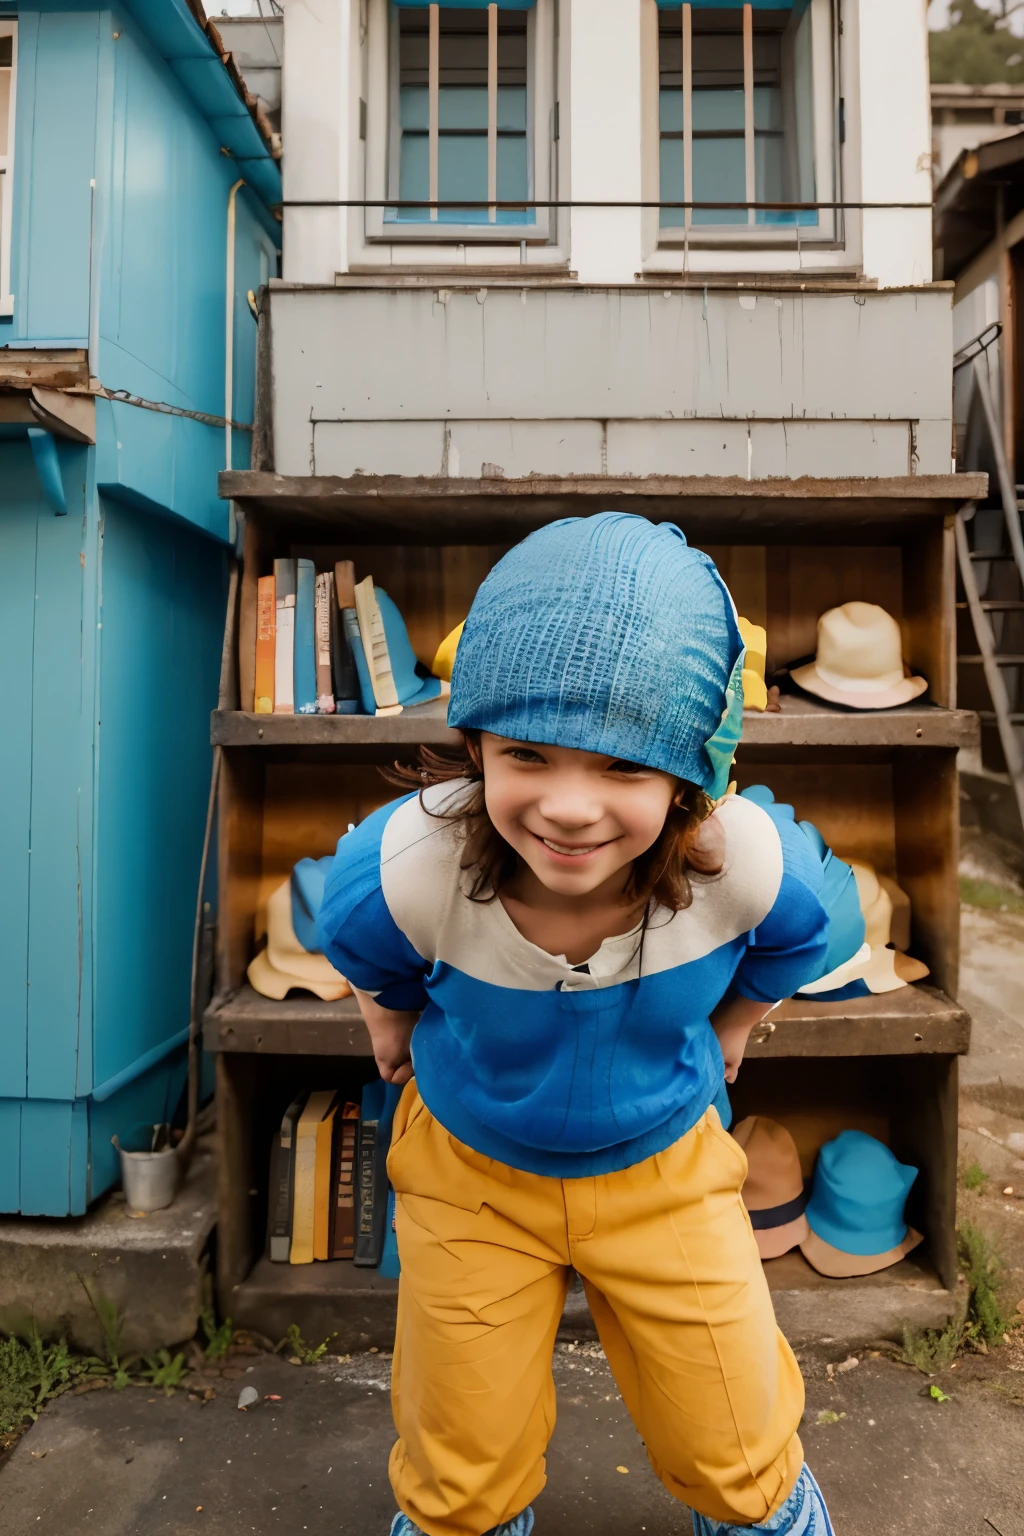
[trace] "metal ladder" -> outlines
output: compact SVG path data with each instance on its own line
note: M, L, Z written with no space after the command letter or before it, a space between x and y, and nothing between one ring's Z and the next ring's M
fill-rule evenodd
M1021 821L1024 827L1024 536L1022 532L1020 488L1013 483L1003 446L984 355L974 357L972 414L978 422L990 460L995 464L1000 504L999 508L967 508L956 515L955 534L959 571L964 597L956 606L970 615L977 652L966 651L958 644L958 670L980 668L990 708L979 710L983 724L995 724ZM967 694L976 692L969 671Z

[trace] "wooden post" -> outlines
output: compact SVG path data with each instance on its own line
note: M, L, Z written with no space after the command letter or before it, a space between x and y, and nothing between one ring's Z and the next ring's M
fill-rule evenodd
M690 3L684 3L681 8L681 72L682 98L684 199L688 202L693 202L693 121L692 98L692 7ZM689 228L692 223L692 208L687 208L684 213L684 227Z
M429 107L429 200L432 205L438 201L439 92L439 4L431 3L429 7L428 99ZM430 221L438 221L438 209L433 205L430 210Z
M745 3L743 7L743 55L744 103L745 183L745 201L750 204L756 200L756 175L754 113L753 10L751 3ZM756 221L755 209L750 208L747 214L748 224L753 225Z
M489 222L496 223L497 177L497 127L498 105L498 5L492 1L488 6L488 198L489 205L488 216Z

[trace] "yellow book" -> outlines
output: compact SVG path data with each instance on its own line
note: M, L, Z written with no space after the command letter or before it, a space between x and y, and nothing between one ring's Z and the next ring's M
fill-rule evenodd
M274 684L276 637L276 585L274 575L258 579L254 706L255 713L274 713Z
M327 1112L316 1127L314 1198L313 1253L314 1260L326 1260L330 1257L331 1169L331 1157L334 1120L338 1106L336 1097Z
M335 1093L329 1090L321 1090L310 1094L299 1120L295 1140L295 1164L291 1247L288 1261L293 1264L312 1263L314 1256L314 1230L315 1224L318 1127L335 1102Z
M399 713L401 709L394 680L383 622L371 575L355 585L354 592L359 629L378 713Z

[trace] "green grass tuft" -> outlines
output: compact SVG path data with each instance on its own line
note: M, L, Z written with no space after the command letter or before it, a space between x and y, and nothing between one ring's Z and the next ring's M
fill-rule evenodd
M1016 892L989 881L961 877L959 883L961 902L967 905L988 910L1013 913L1024 913L1024 897Z
M990 1176L984 1171L979 1163L975 1161L964 1170L962 1176L962 1182L965 1189L969 1191L979 1191L983 1190Z

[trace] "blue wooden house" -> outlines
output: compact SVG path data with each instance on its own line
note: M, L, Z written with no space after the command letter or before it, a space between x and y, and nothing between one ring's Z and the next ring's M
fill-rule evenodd
M185 1075L193 924L210 774L209 711L216 703L232 530L230 509L217 495L217 471L249 464L257 333L248 295L277 273L280 175L270 128L195 0L121 0L106 8L76 0L0 0L0 708L0 1211L55 1216L81 1212L118 1178L112 1134L167 1118L180 1098Z

